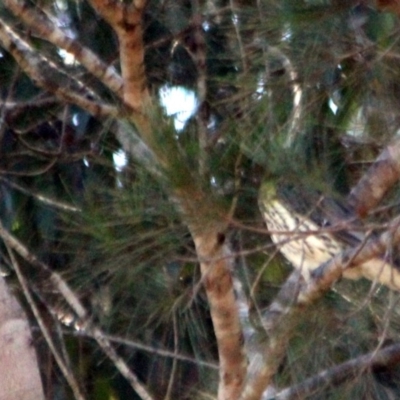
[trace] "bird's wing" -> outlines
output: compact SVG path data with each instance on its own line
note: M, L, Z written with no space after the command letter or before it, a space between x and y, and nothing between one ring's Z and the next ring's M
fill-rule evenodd
M282 198L285 203L289 204L294 212L312 220L315 224L323 229L328 229L332 235L340 241L352 247L358 245L362 239L363 233L361 232L362 226L361 222L357 219L353 211L339 200L324 196L321 192L307 188L308 187L297 185L286 184L278 186L278 196Z

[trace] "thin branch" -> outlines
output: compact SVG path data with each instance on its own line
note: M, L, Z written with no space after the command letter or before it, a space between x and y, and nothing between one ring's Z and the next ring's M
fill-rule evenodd
M274 56L280 59L283 67L286 71L289 77L290 86L292 91L292 110L287 122L288 129L285 141L284 146L288 148L292 147L301 129L301 125L303 110L302 104L303 92L301 86L298 82L298 75L289 58L277 47L268 45L270 46L266 46L266 51L267 57L270 55Z
M7 97L6 95L5 103L11 99L13 95L18 78L21 74L22 70L18 67L14 70L13 76L11 82L10 87L7 92ZM0 142L3 142L4 134L6 130L7 127L5 123L6 119L6 115L7 115L5 107L1 106L0 111Z
M162 176L159 162L155 154L145 142L140 137L132 123L124 119L119 119L117 128L114 131L114 133L126 152L139 162L156 178L161 178Z
M276 257L279 252L279 248L275 246L275 248L269 256L267 260L263 263L262 267L259 270L255 278L251 287L250 294L250 298L255 298L255 294L258 287L258 286L262 280L265 273L266 269L270 264L272 260Z
M38 52L17 34L4 20L0 19L0 43L14 58L27 75L39 86L53 94L64 101L75 104L84 109L94 116L116 116L118 112L117 108L109 105L88 99L95 95L87 89L85 85L75 80L72 80L69 75L61 73L60 67L56 65Z
M118 96L122 98L123 81L113 66L108 66L95 54L89 49L83 46L76 40L67 36L62 30L55 26L51 20L39 8L30 6L26 1L20 0L3 0L4 5L18 18L24 22L31 32L35 33L43 39L48 41L56 46L65 50L73 55L77 61L85 67L92 75L96 77Z
M397 217L388 225L386 231L376 237L368 238L358 246L342 252L311 273L312 277L302 291L298 301L306 303L312 302L314 296L319 297L318 291L325 292L341 275L346 268L361 267L365 277L373 282L379 282L395 290L400 290L400 280L398 272L393 271L394 266L390 264L385 263L377 257L388 252L395 244L400 242L400 217Z
M246 400L259 400L265 390L270 384L286 352L287 345L298 323L304 314L304 309L323 295L342 274L345 269L354 266L361 266L369 261L382 254L394 244L400 242L400 217L397 217L380 236L368 239L357 247L342 252L312 272L311 277L306 283L298 271L294 271L282 288L274 301L263 315L263 325L268 335L268 339L258 355L250 363L247 383L241 399ZM398 275L394 276L389 272L393 271L389 265L386 270L381 269L382 264L378 263L368 263L367 270L363 270L364 274L372 281L377 280L390 287L400 288L400 283Z
M166 393L164 400L171 400L172 396L173 386L176 378L177 370L177 365L178 365L176 356L174 357L172 361L172 366ZM173 322L173 333L174 349L174 353L177 354L179 345L179 339L176 313L177 313L175 307L172 311L173 315L172 314Z
M247 288L251 289L248 274L248 267L246 264L246 260L245 255L242 249L242 235L239 231L237 240L234 243L235 266L233 276L233 284L236 296L239 316L243 332L245 347L247 351L246 354L248 359L252 358L251 350L252 352L251 340L256 334L255 329L251 321L250 310L250 299L254 299L251 290L248 296L244 288L243 280ZM244 279L238 278L244 275Z
M320 389L329 386L336 386L357 377L368 370L378 367L393 366L400 363L400 344L395 344L384 348L378 351L374 351L348 361L329 369L322 371L316 375L305 380L300 384L279 391L273 398L277 400L292 400L302 398L306 398Z
M37 200L42 203L61 210L66 211L77 212L81 212L80 208L64 202L50 198L32 190L24 187L10 180L0 176L0 180L8 186L13 188L29 196L31 196Z
M16 171L4 170L0 169L0 174L2 174L12 176L36 176L41 175L45 173L51 169L57 162L57 158L52 158L54 159L49 160L43 167L22 172L20 171Z
M262 316L263 325L267 332L268 336L266 343L262 344L258 343L258 351L253 351L254 355L249 364L246 385L240 398L242 400L259 400L262 396L266 389L271 383L286 353L287 346L290 339L299 320L304 313L304 306L300 307L296 302L301 286L301 276L299 271L295 270L290 276L282 287L273 303L269 306L267 310ZM257 336L254 340L257 344Z
M248 58L245 51L244 44L242 39L242 35L240 31L239 19L238 14L239 9L236 5L234 0L229 1L231 16L232 14L231 19L233 24L236 35L237 44L239 49L241 64L242 62L242 71L245 75L248 69Z
M80 326L92 336L97 342L103 351L113 362L116 367L127 380L139 396L144 400L153 400L153 398L148 392L144 385L140 382L136 375L131 371L124 360L118 355L105 335L99 327L91 321L89 314L79 299L59 273L53 272L49 266L42 262L32 253L16 238L8 232L0 220L0 237L3 239L4 243L16 252L29 263L34 266L39 268L49 275L49 282L54 285L57 292L61 294L80 319Z
M35 97L31 100L25 101L16 101L6 100L4 101L0 100L0 107L6 110L7 113L11 112L20 115L30 110L39 110L43 108L50 107L54 105L59 104L59 100L55 97L51 95L44 96L42 94Z
M199 174L203 179L207 179L208 171L208 158L209 144L207 127L209 118L209 107L206 101L207 97L207 74L206 51L206 45L202 23L203 23L202 16L200 12L199 4L198 0L192 0L192 5L194 10L194 14L192 18L192 30L191 34L193 37L191 47L185 46L193 60L197 70L197 77L196 84L197 88L198 110L196 117L199 146Z
M90 326L90 328L86 322L86 326L84 329L88 330L97 342L103 351L113 362L116 367L123 376L127 379L131 386L140 397L144 400L153 400L153 398L150 394L147 389L139 380L135 374L131 371L126 363L117 353L102 331L102 330L94 325Z
M122 338L118 336L112 335L105 335L106 338L111 342L117 343L129 347L147 352L161 357L174 358L178 360L188 362L204 367L214 370L219 370L218 364L198 359L178 353L148 345L131 340ZM77 331L72 332L74 335L92 337L87 332ZM69 331L66 333L71 334L71 332Z
M19 264L12 249L6 244L11 263L15 271L25 297L39 326L41 332L57 364L69 385L77 400L84 400L85 398L82 390L71 369L67 365L60 353L57 349L48 329L31 294L26 280L22 272Z

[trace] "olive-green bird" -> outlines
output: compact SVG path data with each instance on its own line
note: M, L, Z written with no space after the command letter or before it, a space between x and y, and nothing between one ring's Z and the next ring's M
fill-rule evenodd
M361 231L362 225L345 205L335 199L324 196L320 193L309 189L303 186L271 181L267 181L260 187L259 204L272 240L279 250L294 267L300 270L305 279L308 280L311 272L346 248L355 248L360 244L364 237ZM343 274L344 278L355 279L364 277L372 281L377 281L395 290L400 290L400 269L397 265L388 262L381 258L374 258L360 265L345 270Z

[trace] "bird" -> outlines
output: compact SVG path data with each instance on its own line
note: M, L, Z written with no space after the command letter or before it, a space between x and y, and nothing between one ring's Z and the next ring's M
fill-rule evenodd
M310 279L312 272L320 266L348 248L357 248L365 238L363 230L363 225L352 210L345 202L330 196L326 196L321 192L301 184L269 179L262 183L259 193L259 207L273 242L285 258L292 264L294 268L299 270L306 281ZM354 265L344 270L342 276L349 279L357 279L364 277L374 282L378 282L394 290L400 290L400 266L392 260L388 261L379 256L369 260L359 265Z

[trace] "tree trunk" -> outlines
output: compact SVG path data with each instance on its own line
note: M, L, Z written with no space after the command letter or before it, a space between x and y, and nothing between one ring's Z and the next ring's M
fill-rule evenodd
M1 392L0 396L2 400L39 400L44 399L44 395L35 350L32 344L32 338L27 318L14 296L9 291L2 277L0 277L0 301L1 305L0 310L0 384Z

